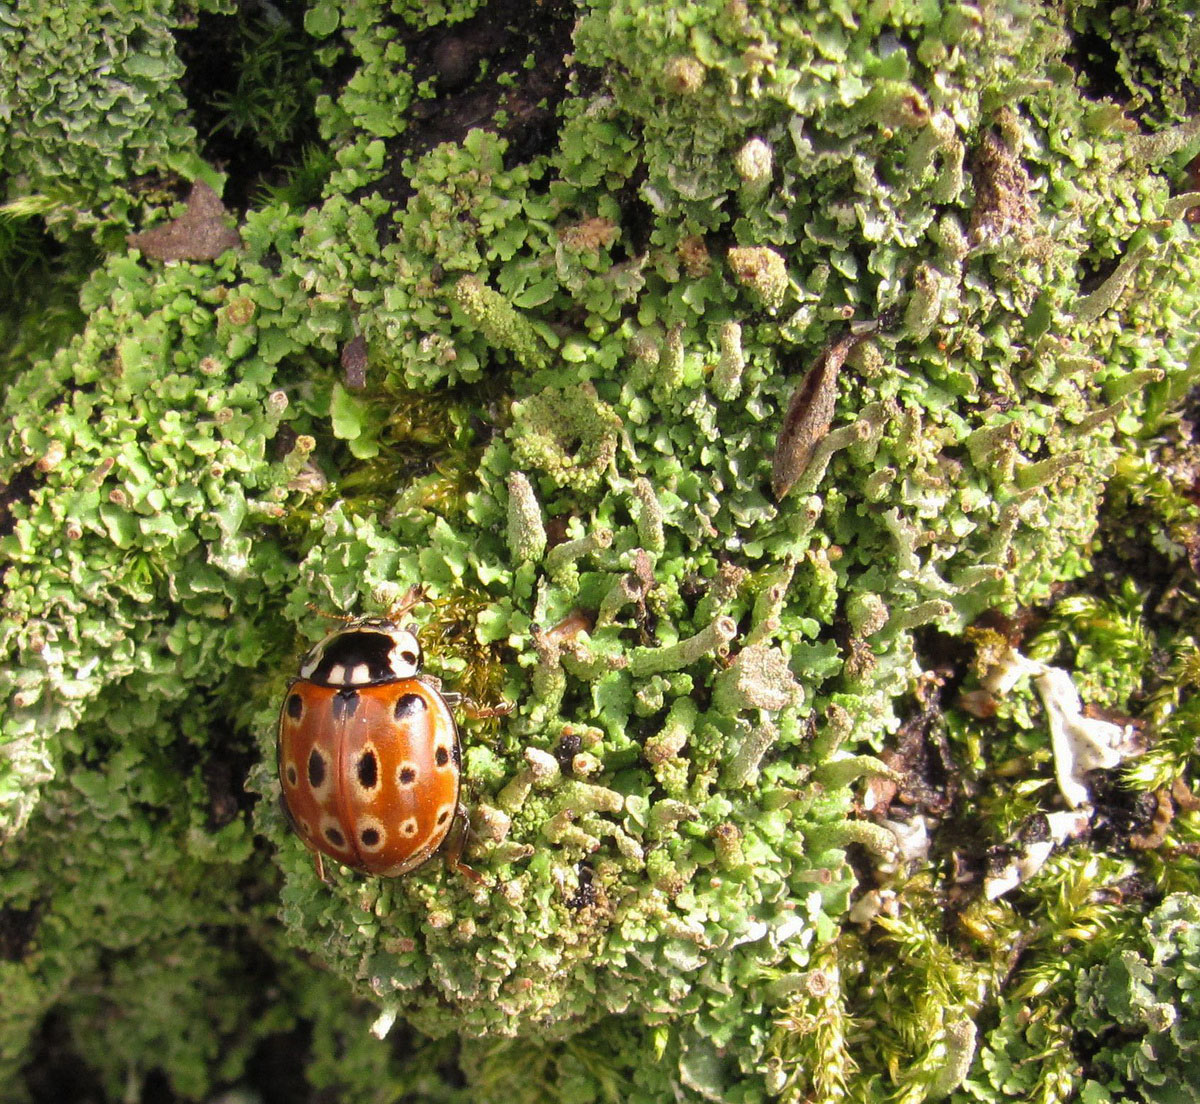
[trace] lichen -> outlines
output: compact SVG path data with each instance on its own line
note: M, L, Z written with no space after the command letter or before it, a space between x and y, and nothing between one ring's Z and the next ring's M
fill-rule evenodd
M1091 1080L1084 1090L1095 1100L1118 1099L1131 1089L1148 1101L1189 1100L1198 1096L1197 1077L1200 1072L1196 1050L1197 1011L1194 1007L1195 972L1200 969L1200 949L1197 945L1200 900L1193 894L1172 894L1146 918L1141 939L1100 965L1093 966L1078 981L1073 1024L1094 1037L1110 1036L1115 1025L1122 1039L1103 1046L1092 1064L1101 1080Z
M80 272L6 332L0 510L4 623L0 626L1 1064L12 1091L48 1016L111 1098L135 1098L159 1074L182 1100L253 1082L254 1054L288 1032L312 1038L296 1077L356 1099L539 1100L1061 1099L1088 1083L1072 1047L1108 1013L1076 988L1072 962L1125 944L1150 902L1194 876L1195 638L1195 456L1178 413L1199 376L1200 285L1187 168L1197 142L1178 53L1195 35L1175 12L1124 11L1109 29L1095 5L829 4L593 0L582 5L323 0L278 15L310 40L327 85L317 100L320 187L272 190L236 209L238 247L203 257L128 247L179 219L193 181L222 190L179 91L191 79L170 35L199 9L215 20L231 6L128 3L0 14L27 42L1 65L13 110L0 137L10 218L44 219ZM510 713L461 726L474 884L435 862L397 881L315 871L276 803L274 720L287 679L328 613L381 613L413 586L429 672L482 705L512 703ZM1053 814L1049 739L1035 697L1020 685L990 698L967 667L1021 643L1040 664L1070 669L1085 706L1145 710L1155 738L1126 775L1155 805L1124 837L1111 776L1087 779L1101 816L1090 839L1064 842L1001 901L986 901L983 867ZM1111 42L1130 113L1089 86L1095 36ZM1152 596L1126 530L1141 534L1178 580ZM1124 574L1132 581L1093 598L1063 592ZM79 286L79 312L63 315L62 290Z

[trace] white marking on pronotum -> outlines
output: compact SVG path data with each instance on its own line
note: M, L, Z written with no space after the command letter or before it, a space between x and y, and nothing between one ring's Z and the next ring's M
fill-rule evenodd
M389 653L389 664L395 679L414 678L421 665L421 648L414 634L407 630L396 630L390 634L394 644Z
M300 669L300 676L305 679L309 679L316 669L319 663L321 655L323 649L319 646L309 652L305 658Z

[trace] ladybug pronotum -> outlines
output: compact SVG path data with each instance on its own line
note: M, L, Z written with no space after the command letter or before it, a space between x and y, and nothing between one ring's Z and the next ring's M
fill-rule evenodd
M278 728L278 766L284 807L298 835L314 853L319 876L324 877L322 855L368 875L399 876L426 862L449 838L448 863L472 879L479 877L460 861L466 814L460 802L461 754L455 722L446 695L420 676L422 652L414 632L385 618L358 618L324 638L306 656L283 701Z

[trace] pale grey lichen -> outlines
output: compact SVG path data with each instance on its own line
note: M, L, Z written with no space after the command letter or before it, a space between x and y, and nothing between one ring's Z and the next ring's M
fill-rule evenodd
M1022 677L1031 677L1037 688L1046 712L1056 776L1060 792L1072 810L1091 803L1086 778L1093 770L1114 768L1131 755L1139 754L1142 749L1131 726L1123 726L1084 714L1082 702L1068 671L1026 657L1015 649L1009 649L989 667L981 682L991 693L1002 696Z
M541 561L546 549L547 538L542 519L541 509L529 480L523 473L514 471L508 476L508 511L507 532L509 549L517 562Z

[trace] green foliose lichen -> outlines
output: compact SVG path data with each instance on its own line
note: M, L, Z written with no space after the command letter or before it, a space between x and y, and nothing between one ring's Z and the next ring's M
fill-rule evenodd
M112 221L123 222L142 201L140 176L171 171L193 175L203 170L180 84L185 72L171 35L200 9L227 11L232 7L223 0L174 5L163 0L125 0L104 6L75 3L51 6L21 2L4 6L0 19L7 31L0 39L0 63L4 72L6 110L0 132L1 179L6 202L30 205L52 225L96 227Z
M212 262L160 262L102 234L73 335L31 307L5 376L0 498L0 1060L7 1076L29 1051L43 1017L53 1015L110 1098L134 1095L159 1071L180 1099L205 1099L217 1086L253 1083L256 1056L290 1033L309 1033L296 1071L358 1100L993 1099L1036 1085L1078 1086L1064 1066L1073 1029L1062 1015L1019 1024L1015 1015L1035 987L1004 993L999 1026L978 1047L973 1024L1000 959L1001 906L975 917L976 960L957 966L940 940L944 896L909 889L905 914L878 912L879 943L899 963L870 980L871 940L839 935L861 874L897 861L891 829L865 818L865 790L902 777L880 757L939 674L920 679L931 640L957 637L982 614L1045 602L1094 568L1107 487L1136 498L1151 446L1199 376L1200 275L1182 170L1199 140L1187 119L1190 88L1139 12L1113 34L1122 79L1142 99L1170 100L1142 131L1114 103L1100 101L1072 43L1094 13L1026 3L555 2L543 6L320 1L277 15L308 36L328 83L316 106L328 161L321 197L299 207L284 189L238 212L240 243ZM328 629L317 611L386 612L415 585L429 672L508 715L462 726L476 885L433 863L402 879L320 880L277 804L273 723L286 682L306 644ZM219 179L187 123L170 32L190 11L167 4L52 16L17 7L0 18L37 37L71 30L71 48L48 64L18 50L3 67L17 107L0 138L10 196L53 196L53 221L90 228L128 224L129 178L157 172L161 207L180 193L165 173ZM1111 704L1135 694L1156 653L1133 583L1114 598L1064 601L1040 629L1046 658L1065 648L1086 668L1087 693ZM1065 859L1057 876L1075 907L1046 908L1044 948L1056 932L1096 930L1080 901L1124 867L1106 855L1086 876ZM1186 774L1192 752L1174 708L1195 711L1190 681L1178 679L1156 785ZM1001 824L1029 804L1045 757L1019 762L1030 783L985 808ZM828 419L789 418L793 395L816 363ZM986 759L971 721L948 721L953 752L974 772ZM1157 496L1171 501L1177 562L1193 525L1179 477ZM1034 727L1024 698L1003 704L1013 746L1029 751ZM897 1013L859 1047L853 1005ZM802 455L785 488L771 482L776 449ZM1064 1068L1020 1060L1043 1043ZM1040 989L1067 1006L1064 973ZM39 112L57 113L66 129L38 129ZM1158 21L1182 42L1190 32L1169 14Z
M1100 1047L1091 1064L1100 1076L1111 1069L1110 1079L1099 1082L1120 1098L1131 1092L1148 1101L1186 1101L1200 1094L1200 1011L1196 1007L1196 979L1200 966L1200 898L1182 893L1170 896L1146 918L1141 945L1123 950L1104 964L1094 966L1078 981L1072 1025L1097 1039ZM1120 1041L1107 1042L1115 1033Z

